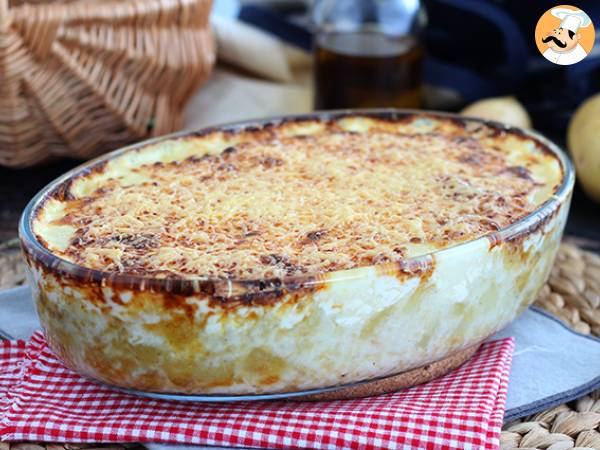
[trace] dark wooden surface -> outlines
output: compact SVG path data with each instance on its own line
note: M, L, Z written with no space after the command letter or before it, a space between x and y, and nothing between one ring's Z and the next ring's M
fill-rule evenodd
M16 237L18 220L23 209L29 200L41 189L51 181L68 170L78 165L80 161L68 160L60 160L38 167L15 170L0 167L0 243ZM600 243L600 203L595 203L590 199L577 186L574 196L566 232L569 235Z
M79 162L71 160L61 160L41 166L24 169L9 169L0 167L0 243L17 236L17 226L20 215L29 200L42 188L51 181L71 168L79 164Z

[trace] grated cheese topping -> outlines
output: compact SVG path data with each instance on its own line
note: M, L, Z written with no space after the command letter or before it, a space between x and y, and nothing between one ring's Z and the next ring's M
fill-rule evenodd
M418 117L398 122L362 117L350 117L331 122L311 120L236 132L217 131L198 136L168 140L114 157L100 170L80 174L58 193L47 198L40 208L33 225L39 240L58 256L91 269L163 277L209 277L256 279L321 273L400 260L470 240L505 227L536 209L554 193L563 176L557 157L539 148L531 138L476 123L465 125L449 119Z

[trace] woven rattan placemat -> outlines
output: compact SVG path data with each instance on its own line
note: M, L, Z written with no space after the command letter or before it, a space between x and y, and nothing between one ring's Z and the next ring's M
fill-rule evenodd
M562 319L580 333L600 336L600 256L584 250L572 243L563 243L560 250L549 280L535 304ZM600 450L600 389L571 403L564 404L505 425L502 433L501 444L502 449L520 448L557 450L590 448ZM16 241L0 244L0 289L10 288L24 283L24 269ZM81 449L122 450L140 446L133 445L68 444L0 443L0 450L76 450Z

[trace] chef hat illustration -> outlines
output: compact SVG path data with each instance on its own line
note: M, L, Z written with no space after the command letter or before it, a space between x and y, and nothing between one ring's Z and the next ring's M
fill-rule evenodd
M551 10L551 14L557 18L561 19L560 27L564 29L570 30L575 33L577 32L579 28L585 28L591 24L591 19L584 11L580 10L573 10L565 8L555 8Z

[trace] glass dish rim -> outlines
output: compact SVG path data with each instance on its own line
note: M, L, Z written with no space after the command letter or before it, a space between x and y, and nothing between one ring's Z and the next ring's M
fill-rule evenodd
M368 268L376 268L384 273L398 270L399 264L403 268L425 267L434 256L493 237L499 241L511 240L523 234L552 214L571 195L575 177L574 167L566 153L556 144L537 131L523 129L494 121L445 112L408 109L376 108L372 109L351 109L320 111L304 114L278 116L240 121L194 130L184 130L135 143L109 152L75 167L49 183L29 201L20 217L18 231L23 250L54 272L77 279L100 283L104 286L140 287L144 290L189 293L204 291L207 283L220 287L224 297L236 297L244 294L244 290L257 291L264 294L285 289L296 290L306 287L313 287L339 279L360 278ZM32 227L33 214L48 194L71 177L104 162L117 157L124 153L172 139L201 135L214 131L237 131L254 127L263 127L268 124L277 125L295 121L312 120L334 120L350 116L359 116L392 120L396 120L415 115L424 117L457 119L465 123L479 123L502 131L515 133L540 143L558 159L562 167L563 179L555 193L529 214L496 231L434 251L402 260L315 274L270 278L248 279L200 276L183 277L179 276L159 278L149 275L131 274L90 269L61 258L42 245L33 232ZM234 293L233 286L237 288Z

